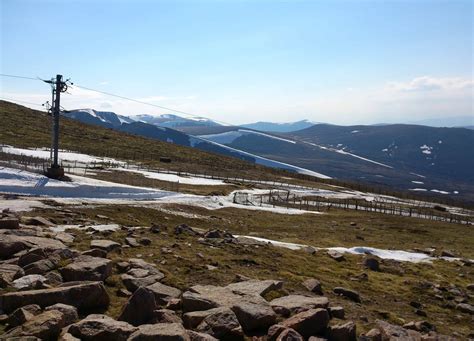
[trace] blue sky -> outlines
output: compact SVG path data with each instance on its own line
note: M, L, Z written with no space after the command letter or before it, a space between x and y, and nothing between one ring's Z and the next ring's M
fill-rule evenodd
M473 115L473 59L472 52L473 14L472 1L257 1L85 1L1 0L1 72L16 75L50 77L59 72L80 85L131 97L232 123L242 123L259 120L283 122L304 119L342 124L411 121L429 118ZM101 110L112 110L122 114L159 114L165 111L73 88L63 101L65 108L92 107ZM1 97L41 103L51 98L47 86L39 82L1 78Z

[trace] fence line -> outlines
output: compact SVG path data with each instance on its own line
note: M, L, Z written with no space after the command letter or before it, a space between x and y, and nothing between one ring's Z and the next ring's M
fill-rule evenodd
M346 198L342 199L325 197L317 194L312 195L290 192L295 190L320 191L318 188L274 181L255 180L237 177L221 176L210 173L205 174L177 171L161 168L153 168L149 166L124 162L116 162L108 160L99 162L63 161L62 165L67 173L83 175L99 170L112 169L120 170L122 168L129 170L157 172L159 173L221 180L231 183L238 183L260 185L272 188L267 194L234 193L234 203L257 206L265 204L305 210L329 210L333 208L348 210L364 211L411 217L415 217L432 220L472 225L472 212L461 208L459 214L443 211L444 207L420 200L394 198L385 198L379 194L373 202L357 198ZM44 173L49 165L45 159L21 155L9 154L0 152L0 164L7 167L16 168L37 173ZM150 186L178 192L180 184L179 182L166 181L144 177L134 177L130 171L130 181L136 186Z

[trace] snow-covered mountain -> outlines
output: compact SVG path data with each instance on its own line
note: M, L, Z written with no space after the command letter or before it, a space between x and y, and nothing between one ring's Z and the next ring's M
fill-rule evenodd
M204 126L220 126L220 124L216 122L206 118L198 117L185 118L177 115L169 114L164 114L157 116L144 114L142 115L131 116L130 118L136 121L140 121L146 123L164 127L179 129L187 127Z
M284 123L264 122L258 122L240 125L243 127L262 131L269 132L290 132L299 130L307 128L318 123L312 122L308 120L302 120L300 121Z
M102 126L110 128L115 127L119 127L123 123L130 123L135 121L129 117L115 114L114 112L99 111L92 109L77 109L64 112L63 115L83 122Z

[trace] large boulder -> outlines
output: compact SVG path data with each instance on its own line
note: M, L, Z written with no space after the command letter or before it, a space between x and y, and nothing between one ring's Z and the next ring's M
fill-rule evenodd
M298 295L288 295L272 300L270 303L275 312L284 316L288 316L294 313L300 312L311 309L320 308L327 308L329 301L326 297L313 297Z
M170 300L174 298L178 298L181 296L181 292L179 289L156 282L156 283L153 284L146 287L149 290L154 294L156 303L159 305L166 305Z
M355 341L356 339L356 326L354 322L350 321L346 323L338 325L330 326L328 330L329 338L332 341Z
M159 281L164 278L164 274L160 273L161 274L150 275L145 277L137 278L127 273L128 274L122 274L121 277L120 277L124 285L130 292L134 292L135 291L140 287L145 287L153 284Z
M270 326L274 324L276 320L276 315L272 308L267 304L256 304L247 302L243 302L234 305L231 309L235 314L239 322L245 331L262 330L266 329Z
M187 332L181 324L177 323L158 323L156 324L147 324L139 326L137 331L131 334L127 341L189 341L190 338Z
M84 319L76 323L69 326L68 331L71 335L85 341L89 340L94 341L107 341L111 340L124 341L128 339L131 334L132 334L139 329L126 322L115 320L105 315L95 314L91 314Z
M215 308L207 310L197 311L188 312L183 314L183 320L184 326L188 329L193 329L197 327L206 317L217 312L224 311L225 311L229 308L222 307L218 307L220 308Z
M42 307L46 307L58 303L68 304L74 306L80 310L85 309L102 308L108 306L110 300L104 285L100 282L73 282L66 286L55 287L57 288L35 290L14 292L4 294L0 296L0 309L7 313L25 305L32 304L37 304Z
M12 282L12 286L18 290L25 290L44 289L50 287L47 283L47 279L42 275L36 274L31 274L33 275L28 275L21 277L17 279Z
M417 331L405 329L400 326L390 324L390 323L380 320L376 320L376 328L380 333L382 340L421 340L421 334Z
M65 322L66 326L73 323L78 320L78 313L77 309L73 306L60 303L56 303L58 304L55 304L45 308L45 311L49 311L54 310L60 311L63 315Z
M0 288L10 286L14 280L15 279L20 277L24 275L24 271L23 270L20 266L13 264L0 264Z
M64 267L59 270L65 282L66 281L103 281L112 274L112 262L108 259L83 255L78 257L71 263Z
M28 245L21 237L13 235L8 235L2 234L0 240L0 259L6 259L11 258L14 254L23 250L28 249Z
M153 292L147 288L141 287L134 292L134 293L123 308L118 320L127 322L131 324L137 326L149 322L153 317L153 312L157 309L157 305L155 300L155 296Z
M42 259L35 262L29 264L24 267L25 274L29 275L34 274L44 274L51 271L56 269L59 265L60 257L58 256L53 255L46 259Z
M229 308L224 308L217 311L205 317L203 321L198 325L197 330L199 332L203 332L209 334L218 339L226 339L230 340L243 338L243 333L242 328L239 323L235 314Z
M112 250L120 248L122 246L118 243L110 240L101 240L97 239L99 240L92 240L90 246L92 247L90 248L95 248L104 250L108 252L112 251Z
M51 311L46 311L33 317L21 325L12 329L1 337L7 339L15 337L21 337L32 336L37 337L43 340L51 340L56 339L60 333L62 328L66 326L64 314L57 310L49 310Z
M238 282L226 287L221 287L210 285L197 285L190 288L189 291L183 294L183 311L204 310L221 306L226 307L231 307L236 304L244 302L248 302L256 304L268 304L266 300L261 296L258 293L262 292L262 288L257 287L254 291L245 285L246 282ZM243 283L243 285L238 288L237 284Z
M235 293L241 294L252 295L258 295L262 296L271 291L281 289L283 285L283 281L267 280L250 280L229 284L226 288Z
M41 313L41 307L35 304L30 304L17 309L10 314L5 322L8 324L9 328L15 327L21 325L27 321L32 319L35 316Z
M18 261L18 265L24 267L30 264L47 258L48 256L44 249L40 248L33 248L24 254L20 256L20 257Z
M311 309L294 315L280 323L280 324L286 328L290 328L295 330L303 336L307 338L313 335L317 335L325 332L329 322L329 315L326 309Z

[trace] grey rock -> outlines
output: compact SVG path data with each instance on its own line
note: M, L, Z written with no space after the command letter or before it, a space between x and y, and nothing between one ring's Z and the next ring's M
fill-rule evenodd
M66 326L73 323L78 320L78 313L77 309L73 306L60 303L59 303L52 305L45 308L45 311L48 311L55 310L59 311L63 314L63 318Z
M15 327L21 325L27 321L31 320L33 317L41 313L41 307L35 304L30 304L17 309L9 315L5 322L8 324L10 328Z
M345 315L345 312L343 307L339 306L334 306L336 307L329 307L329 312L331 317L333 318L344 319Z
M183 320L184 326L188 329L193 329L197 327L206 317L217 312L227 311L228 308L222 307L218 307L220 308L215 308L207 310L197 311L188 312L183 314Z
M30 264L47 258L48 256L44 250L45 249L39 248L35 248L30 250L21 256L20 257L18 261L18 266L19 264L22 268Z
M471 305L467 303L460 303L456 305L456 310L458 310L461 312L469 314L474 315L474 306Z
M181 318L172 310L166 309L161 309L153 311L153 315L151 321L151 323L176 323L183 324L183 322Z
M209 315L201 322L197 328L197 332L203 332L209 334L218 339L239 339L243 337L243 333L242 328L239 323L235 314L230 309L226 308Z
M10 330L1 337L7 339L14 337L19 337L32 336L37 337L43 340L48 340L57 339L62 329L65 325L64 315L60 311L54 310L46 311L33 317L21 325Z
M87 341L89 340L94 341L96 340L103 341L109 340L126 341L128 338L132 334L139 329L126 322L121 321L117 321L105 315L95 314L91 314L84 319L76 323L69 326L68 332L75 337Z
M127 322L135 326L136 326L150 322L153 317L153 313L157 308L157 306L154 293L150 290L144 287L139 287L130 298L123 308L118 320Z
M151 275L146 277L140 278L136 278L132 276L127 274L123 274L121 275L121 279L124 285L130 292L134 292L135 291L140 287L145 287L153 284L159 281L164 278L164 274L160 273L161 274Z
M42 307L46 307L58 303L68 304L74 306L80 310L107 307L109 303L109 297L105 288L101 282L80 282L76 283L72 283L68 286L45 289L6 293L0 296L0 309L8 313L22 306L30 304L37 304Z
M261 330L266 329L270 326L274 324L276 320L276 315L272 308L267 304L255 304L251 303L243 302L234 305L231 309L235 314L244 331L251 331L259 329Z
M305 288L306 288L310 291L319 295L323 295L321 283L317 279L311 278L306 280L302 283Z
M355 302L356 302L360 303L361 301L359 293L357 291L341 287L335 287L333 290L335 294L337 294L345 297Z
M187 331L189 337L191 341L216 341L219 340L210 335L205 333L201 333L190 330Z
M107 251L102 249L94 248L93 249L87 250L83 252L82 251L82 255L95 257L106 258L107 258Z
M288 295L272 300L270 303L275 312L284 316L289 316L290 314L307 310L317 308L327 308L329 301L326 297L311 297L299 295Z
M12 286L18 290L23 290L44 289L50 287L47 283L47 278L42 275L34 274L32 275L28 275L21 277L17 279L12 282Z
M329 338L332 341L355 341L356 339L356 326L354 322L350 321L344 324L330 326L328 330Z
M178 289L157 282L153 284L146 287L149 290L154 294L156 303L159 305L166 305L169 300L173 298L177 298L180 297L181 293L182 292Z
M65 282L66 281L103 281L111 275L112 271L112 262L108 259L96 257L82 255L74 259L73 262L64 267L59 270Z
M304 340L303 336L293 329L290 328L286 328L288 329L283 330L278 336L276 340L279 341L304 341Z
M189 341L190 338L187 332L180 323L158 323L156 324L147 324L139 326L138 330L131 334L127 341Z
M92 240L90 246L91 244L91 248L95 248L104 250L108 252L112 251L112 250L120 248L122 246L118 243L110 240Z
M311 309L294 315L280 323L283 327L294 329L303 336L307 338L313 335L317 335L324 332L328 326L329 320L329 315L326 309Z

